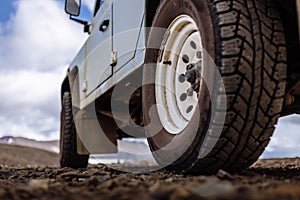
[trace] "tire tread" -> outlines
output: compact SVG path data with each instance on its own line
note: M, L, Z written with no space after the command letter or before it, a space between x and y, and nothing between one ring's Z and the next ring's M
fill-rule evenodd
M88 164L89 155L79 155L77 152L77 141L76 139L77 135L75 125L73 118L72 105L71 95L70 92L65 92L63 96L63 101L62 105L64 110L63 115L64 119L62 123L62 129L63 133L61 135L61 141L60 163L61 167L81 168L85 168Z

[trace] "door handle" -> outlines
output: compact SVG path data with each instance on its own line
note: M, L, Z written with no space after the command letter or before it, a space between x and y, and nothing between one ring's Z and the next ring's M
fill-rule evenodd
M99 30L102 32L106 31L109 25L109 22L111 22L107 19L108 20L104 20L101 24Z

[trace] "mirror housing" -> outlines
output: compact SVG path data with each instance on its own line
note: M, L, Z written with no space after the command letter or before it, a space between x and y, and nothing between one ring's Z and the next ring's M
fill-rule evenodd
M66 0L65 3L65 9L66 13L70 14L72 16L79 16L80 12L81 2L81 0Z

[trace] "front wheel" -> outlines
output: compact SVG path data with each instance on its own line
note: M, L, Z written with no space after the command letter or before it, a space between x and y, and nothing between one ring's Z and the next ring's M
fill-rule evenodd
M285 38L279 16L271 0L256 0L252 1L240 0L217 1L213 0L192 0L188 1L174 0L168 0L161 3L154 19L149 38L143 80L143 111L149 145L155 158L159 164L169 170L200 173L212 173L219 169L231 171L236 171L251 165L261 154L269 141L282 108L286 84L286 57Z

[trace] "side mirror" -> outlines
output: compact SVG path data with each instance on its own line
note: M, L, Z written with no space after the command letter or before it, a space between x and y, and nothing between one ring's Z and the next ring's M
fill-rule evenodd
M66 0L65 5L65 9L66 13L67 13L73 16L79 16L80 12L81 2L81 0Z

